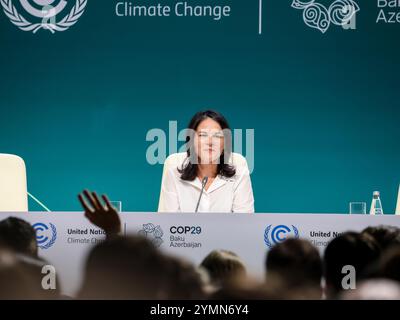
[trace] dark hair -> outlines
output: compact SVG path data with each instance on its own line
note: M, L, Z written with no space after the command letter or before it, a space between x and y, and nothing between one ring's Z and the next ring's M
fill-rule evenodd
M163 290L166 286L163 282L163 267L165 263L162 256L150 241L143 237L133 236L121 237L110 238L94 247L89 254L86 264L84 281L78 296L82 299L157 299L163 297Z
M192 181L196 178L198 171L198 165L194 163L190 160L193 156L190 151L193 145L194 141L193 137L190 133L186 135L187 151L187 159L178 170L181 175L182 180ZM221 126L222 130L230 130L229 124L222 114L212 110L205 110L207 111L202 111L195 114L188 125L188 129L195 131L198 127L201 122L209 118L217 122ZM225 159L229 159L231 152L231 135L225 135L225 143L224 150L221 155L219 161L217 170L217 174L228 178L233 177L236 173L234 166L225 163Z
M203 290L203 282L200 274L196 268L190 263L177 257L171 256L165 256L164 276L167 280L167 292L166 296L168 300L183 300L181 299L190 300L194 299L196 300L205 298L205 293Z
M362 232L363 234L367 234L373 237L380 246L382 250L385 250L392 246L396 245L400 245L400 230L398 227L394 226L382 225L378 225L380 226L373 226L365 228Z
M37 242L36 237L36 233L32 226L27 222L21 219L14 217L10 217L0 222L0 244L4 246L9 248L17 253L28 255L33 257L37 257L38 253Z
M32 270L18 260L17 255L8 248L0 248L0 300L31 299L38 299L45 298L43 295L45 290L43 290L37 278L43 276L39 270Z
M195 269L189 264L182 262L176 258L169 257L161 253L150 240L143 236L133 236L109 238L97 245L91 250L86 263L84 281L78 296L81 299L170 299L197 298L201 296L202 289L200 276L195 273Z
M378 272L378 277L394 280L400 283L400 246L393 246L383 253L379 263Z
M51 263L41 257L35 258L30 257L25 255L17 254L15 255L18 260L18 264L24 269L26 274L29 274L33 282L32 287L33 290L38 293L41 298L46 299L58 299L61 297L60 292L60 284L59 279L57 273L55 276L55 288L50 290L43 289L42 285L43 275L42 271L44 266L49 265ZM68 296L62 296L66 298Z
M252 283L250 284L242 282L240 283L230 283L226 286L210 294L208 298L210 300L253 300L269 300L275 298L267 287L262 284L256 284Z
M285 289L299 289L303 287L316 288L321 292L322 264L322 260L318 251L308 240L290 238L275 245L267 254L265 265L267 276L267 282L270 283L274 282L278 285L280 290Z
M367 234L352 232L347 232L332 240L325 249L324 258L325 277L327 288L327 292L328 298L334 298L342 289L342 280L344 276L341 269L348 264L354 267L356 271L356 282L365 279L369 276L369 269L378 261L380 253L380 248L376 241L372 237Z
M243 263L238 256L234 253L230 251L224 250L214 250L205 257L200 266L207 270L211 281L214 285L219 286L224 286L231 281L235 281L239 278L246 276L246 269Z

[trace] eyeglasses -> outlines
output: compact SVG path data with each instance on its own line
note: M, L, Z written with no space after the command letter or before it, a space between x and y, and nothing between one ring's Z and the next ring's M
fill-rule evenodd
M211 136L212 139L223 139L224 137L224 133L221 131L208 132L206 131L201 131L197 133L199 138L202 139L207 139Z

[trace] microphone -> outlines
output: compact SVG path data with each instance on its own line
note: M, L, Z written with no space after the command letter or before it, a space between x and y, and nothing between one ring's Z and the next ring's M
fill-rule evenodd
M31 198L38 204L48 212L51 212L50 209L47 208L44 204L31 194L28 191L27 193L30 198Z
M198 211L199 205L206 185L208 181L208 177L207 176L203 178L202 183L202 187L201 191L197 204L195 212L196 214Z

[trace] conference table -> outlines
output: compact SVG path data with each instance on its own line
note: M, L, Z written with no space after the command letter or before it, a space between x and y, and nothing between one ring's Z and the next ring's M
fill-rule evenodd
M332 238L346 231L360 231L368 226L385 225L394 225L400 227L400 217L392 215L371 216L367 215L331 214L259 213L255 214L211 213L162 213L122 212L121 217L124 235L139 234L146 237L164 252L180 257L198 265L207 254L215 249L223 249L235 252L245 263L249 274L261 279L264 277L264 265L267 251L275 244L280 242L289 237L298 237L308 239L322 252ZM12 215L23 219L31 223L36 231L40 256L47 260L49 264L55 267L60 283L62 294L73 296L77 293L83 278L86 258L91 248L105 239L104 232L90 223L84 216L83 212L27 212L25 213L0 213L0 221Z

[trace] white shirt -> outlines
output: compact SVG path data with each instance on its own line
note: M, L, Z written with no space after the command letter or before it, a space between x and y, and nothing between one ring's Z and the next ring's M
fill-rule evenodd
M246 167L240 170L236 169L236 174L230 178L223 177L219 175L217 176L207 190L204 190L199 206L198 212L206 212L225 213L229 212L254 213L254 200L252 186L249 171ZM162 182L160 207L158 208L158 212L187 212L185 213L195 212L196 206L201 193L202 185L199 177L192 181L185 181L180 178L181 175L176 167L168 169Z

